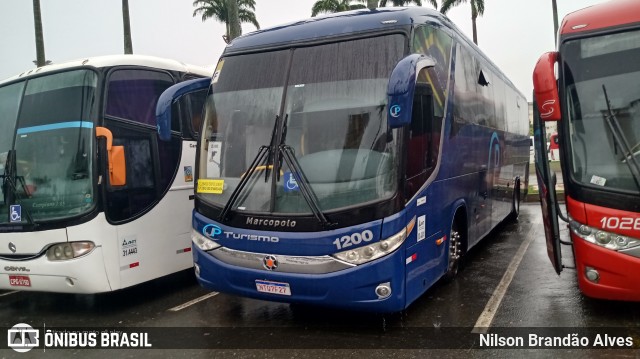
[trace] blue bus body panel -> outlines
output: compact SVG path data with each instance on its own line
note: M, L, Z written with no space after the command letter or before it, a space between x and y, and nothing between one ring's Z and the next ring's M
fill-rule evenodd
M208 289L264 300L312 304L381 312L395 312L405 308L405 251L403 246L386 256L365 264L326 274L301 274L243 268L222 262L193 245L194 261L199 267L199 282ZM207 219L194 211L194 229L201 233L203 228L209 225L219 226L222 232L218 236L226 237L225 232L250 235L255 234L272 237L278 237L278 242L265 242L242 239L226 238L215 239L218 244L231 249L256 253L291 255L321 256L337 252L334 242L336 238L369 229L374 233L374 239L353 248L367 245L389 237L401 231L406 225L405 210L385 219L351 227L330 231L309 233L253 231L225 226ZM264 280L284 283L288 283L291 289L291 296L286 296L258 292L256 288L256 280ZM375 293L375 289L379 284L390 282L393 294L388 298L381 300Z
M353 33L384 30L386 28L402 28L417 23L423 23L428 18L438 21L447 21L439 12L421 7L410 7L408 8L381 8L374 10L357 10L316 17L296 22L252 32L237 38L225 49L224 55L266 47L293 45L297 43L328 39L339 36L343 36Z

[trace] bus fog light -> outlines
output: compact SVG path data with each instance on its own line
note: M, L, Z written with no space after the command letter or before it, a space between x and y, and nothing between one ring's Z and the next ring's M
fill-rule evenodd
M378 285L375 290L375 292L378 297L378 299L385 299L389 297L391 295L392 291L390 286L390 282L386 282Z
M599 276L600 278L599 272L595 269L591 267L585 267L585 275L586 277L590 282L597 283L599 282Z
M84 241L82 242L59 243L53 245L47 250L46 255L49 260L52 261L68 260L80 257L91 252L95 247L95 243L88 241Z

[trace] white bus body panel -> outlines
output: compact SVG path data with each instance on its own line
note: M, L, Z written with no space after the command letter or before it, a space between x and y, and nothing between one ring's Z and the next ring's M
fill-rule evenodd
M103 212L90 221L77 226L47 231L12 233L0 233L0 253L10 254L9 243L13 243L18 248L17 253L37 254L50 245L55 243L83 241L92 241L97 246L91 252L81 257L64 261L49 261L44 253L35 259L23 260L0 260L0 290L19 290L76 293L94 293L110 291L124 288L192 267L193 263L190 238L193 201L189 198L193 193L193 174L195 158L195 141L184 141L181 163L172 187L154 208L137 219L126 224L115 226L107 222ZM31 283L30 287L10 286L9 275L28 276Z

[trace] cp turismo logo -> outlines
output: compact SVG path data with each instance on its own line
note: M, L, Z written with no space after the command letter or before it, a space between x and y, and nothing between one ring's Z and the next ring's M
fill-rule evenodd
M24 353L29 351L33 348L39 346L39 330L33 328L29 325L24 323L20 323L15 325L10 329L8 331L8 347L12 348L15 352Z

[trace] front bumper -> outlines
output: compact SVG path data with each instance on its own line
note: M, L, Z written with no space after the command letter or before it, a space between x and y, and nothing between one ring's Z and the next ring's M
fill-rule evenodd
M197 270L197 278L201 285L208 289L262 300L307 304L373 312L396 312L405 309L405 285L404 281L405 259L403 255L403 247L384 257L366 264L326 274L299 274L246 268L225 263L193 245L194 259ZM259 292L256 287L256 279L290 284L291 296ZM392 291L389 297L382 299L376 294L376 287L384 283L389 283Z
M41 291L45 292L78 293L86 294L112 291L111 285L108 280L104 265L104 261L101 247L97 247L84 256L64 261L49 261L45 255L29 260L13 261L0 259L0 290ZM27 276L31 286L23 286L11 285L9 276Z

